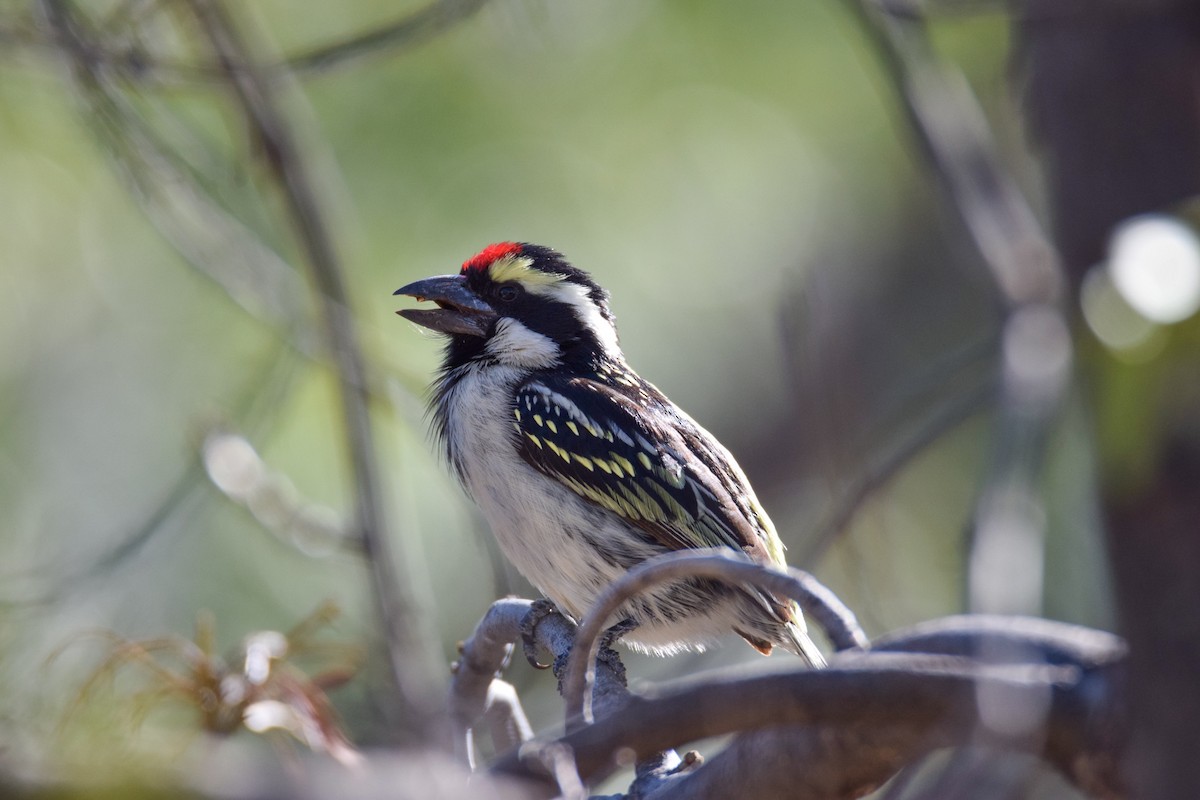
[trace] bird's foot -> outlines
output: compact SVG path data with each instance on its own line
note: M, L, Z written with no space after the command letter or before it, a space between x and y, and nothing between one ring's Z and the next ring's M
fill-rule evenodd
M600 651L612 650L615 643L622 637L636 629L640 625L637 621L631 618L625 618L607 629L600 637Z
M607 629L601 637L599 650L597 656L597 662L604 664L610 668L622 686L627 686L625 667L618 652L613 647L620 638L629 633L638 627L638 622L630 618L626 618Z
M542 663L538 658L540 648L536 640L535 632L538 625L548 617L559 613L554 604L546 599L534 600L529 610L521 622L520 630L523 653L528 663L536 669L543 670L549 668L550 664Z
M612 674L621 686L627 686L625 667L618 652L612 647L620 638L635 629L639 625L636 621L627 618L610 627L599 638L596 660L597 666L604 665ZM572 652L573 648L560 654L556 659L553 665L554 674L559 678L559 691L562 692L562 679Z

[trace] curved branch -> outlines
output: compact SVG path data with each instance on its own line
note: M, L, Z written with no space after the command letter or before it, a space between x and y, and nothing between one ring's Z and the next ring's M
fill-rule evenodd
M513 644L519 636L521 624L533 603L528 600L511 598L493 602L468 639L460 645L461 658L453 664L447 704L452 726L453 748L465 763L471 761L468 734L475 724L487 712L491 686L509 658Z
M1097 798L1121 797L1116 765L1125 746L1125 722L1120 709L1126 680L1123 663L1128 647L1120 637L1104 632L1044 619L961 615L928 621L873 641L870 659L884 651L999 658L1082 668L1081 679L1070 692L1076 703L1084 697L1091 706L1059 706L1067 722L1054 739L1031 736L1024 750L1034 752L1039 745L1043 756L1079 788ZM913 748L913 733L904 726L884 725L869 729L845 729L838 725L817 728L805 727L773 728L742 734L686 780L679 778L657 800L683 800L740 795L761 799L805 797L838 798L858 797L892 777L899 769L917 764L926 753ZM978 739L969 732L948 744L959 744ZM1006 696L1005 701L1020 702L1018 697ZM773 764L772 770L761 769L763 763Z
M867 641L853 613L829 590L808 573L792 568L787 570L759 565L726 547L665 554L642 563L611 584L597 597L576 634L576 646L572 649L563 679L563 694L567 709L567 725L569 730L592 721L590 696L599 639L605 623L616 609L632 597L654 586L688 578L709 578L732 584L749 584L795 601L824 631L837 651L867 647Z
M870 643L872 652L907 652L969 657L985 653L993 663L1000 660L1012 663L1041 663L1092 668L1114 663L1126 657L1128 647L1122 638L1111 633L1041 618L982 615L957 615L933 620L882 636Z
M814 533L802 543L803 551L797 559L798 563L815 564L856 517L868 500L898 474L912 460L928 450L929 446L986 407L987 401L994 395L995 387L988 383L960 396L951 398L931 412L915 426L914 430L879 457L869 461L864 470L854 476L845 488L831 511L817 527Z
M493 679L488 687L483 718L497 751L508 751L532 739L533 730L521 704L516 688L508 682L498 679Z
M502 689L497 689L497 677L507 664L513 645L527 632L535 644L551 653L559 664L574 646L576 627L559 613L541 613L533 601L509 598L494 602L477 625L471 636L460 645L461 658L453 665L447 705L451 719L453 748L466 764L472 761L468 735L482 719L487 717L494 701L507 701ZM596 697L610 709L623 706L628 696L619 662L602 666L596 677ZM522 743L530 737L523 734L519 718L514 718L509 728ZM514 692L511 703L519 710ZM497 742L497 749L506 749L503 742Z
M861 759L882 758L889 748L899 748L904 764L931 750L967 740L997 747L1027 751L1032 747L1082 785L1087 779L1115 788L1116 747L1109 734L1115 714L1114 687L1120 673L1113 666L1090 671L1073 666L1027 665L983 665L967 659L906 653L844 653L827 669L743 677L715 678L661 689L652 695L632 697L622 714L609 715L558 740L574 752L580 775L589 782L600 779L615 769L617 753L639 757L706 737L783 726L805 726L800 735L817 737L814 758L795 767L823 771L827 779ZM1045 737L1038 742L988 727L981 717L977 697L981 689L1003 694L1014 703L1044 704L1049 697ZM534 777L544 776L537 764L518 753L503 758L493 772ZM713 763L708 764L686 780L701 780ZM795 797L829 797L825 794L791 794ZM823 767L817 754L829 760Z

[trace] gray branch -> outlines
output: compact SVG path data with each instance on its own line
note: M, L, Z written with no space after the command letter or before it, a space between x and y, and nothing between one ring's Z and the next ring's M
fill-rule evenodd
M643 562L609 585L595 600L577 634L578 647L572 651L563 680L568 729L592 720L589 691L594 677L594 662L605 623L624 602L654 586L688 578L710 578L733 584L749 584L797 601L805 614L821 627L837 650L866 647L867 641L853 613L830 591L809 574L793 568L787 570L759 565L724 547L666 554Z
M571 749L581 778L592 783L611 773L624 758L638 758L706 737L742 732L726 750L700 768L661 780L653 797L663 800L733 796L764 798L856 798L936 748L967 743L1039 755L1084 791L1101 798L1118 797L1123 792L1116 768L1123 750L1124 644L1116 637L1067 625L1027 619L958 617L941 620L889 636L881 645L898 650L924 648L930 652L842 652L823 670L798 670L750 677L730 672L665 686L641 696L632 696L619 714L608 715L557 740ZM527 757L528 746L499 760L492 772L545 780L545 768ZM995 665L958 654L986 650L997 642L1021 644L1026 661ZM1013 709L1045 710L1026 718L1037 721L1037 731L1011 725Z
M474 761L470 745L472 734L482 720L486 720L491 728L497 749L503 750L507 741L496 739L494 722L500 722L502 739L508 740L515 737L521 744L532 738L515 694L510 698L497 685L499 675L507 664L515 645L527 630L537 646L552 654L557 664L562 664L575 643L576 631L574 624L557 613L540 613L530 600L510 598L494 602L469 638L460 646L461 658L453 665L448 702L452 725L453 748L468 764ZM602 713L614 713L623 706L628 697L623 668L602 662L596 673L595 696ZM500 700L512 706L513 716L505 720L502 710L492 708Z

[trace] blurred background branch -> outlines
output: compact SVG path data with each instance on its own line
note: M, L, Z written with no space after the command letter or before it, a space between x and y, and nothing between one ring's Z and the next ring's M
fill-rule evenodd
M897 97L920 146L942 186L950 208L957 213L993 279L1003 307L996 422L990 461L980 488L968 541L966 598L968 607L980 613L1041 613L1041 580L1046 518L1037 489L1051 432L1068 387L1072 359L1070 335L1062 310L1064 278L1054 250L1041 231L1034 212L1000 162L984 116L961 74L943 65L936 57L923 22L889 16L889 8L872 0L852 3L884 60ZM1012 572L1029 579L1014 581Z
M1077 15L1066 30L1037 21L1060 7L1058 3L1029 0L1020 19L1018 57L1028 118L1045 163L1048 204L1069 279L1095 337L1086 351L1082 372L1094 411L1094 434L1098 444L1102 505L1120 629L1129 639L1133 746L1127 766L1133 795L1170 798L1200 793L1200 766L1186 741L1195 741L1200 698L1186 687L1200 668L1200 620L1191 612L1200 602L1200 497L1192 488L1200 474L1200 428L1197 424L1200 378L1196 308L1200 306L1193 213L1188 212L1200 189L1200 6L1175 0L1075 4ZM1122 318L1142 325L1134 340L1114 341L1096 306L1116 294ZM1129 358L1148 337L1156 340L1148 357Z
M446 0L401 7L370 0L325 7L201 0L38 0L0 8L0 253L0 557L5 562L0 658L0 771L38 784L49 775L144 779L173 760L145 743L197 726L152 713L145 737L113 737L101 701L53 732L63 700L96 666L72 651L43 669L44 655L90 626L132 644L189 628L198 608L214 608L216 637L283 629L326 596L347 610L338 635L381 645L355 680L329 691L356 745L426 744L453 724L460 757L512 766L519 756L500 752L561 716L552 681L508 663L520 601L464 645L447 712L438 665L497 595L534 592L506 568L428 452L417 409L437 354L385 305L396 284L453 266L488 240L523 238L557 246L612 288L630 360L732 446L800 564L838 592L876 639L893 672L839 663L830 673L753 677L738 647L660 662L626 656L631 674L661 680L707 666L732 676L678 689L696 725L639 745L639 718L657 699L578 732L604 742L567 750L543 734L527 752L565 795L639 757L716 731L748 730L708 764L669 752L609 780L608 790L703 798L754 785L849 797L888 779L880 797L1040 797L1196 795L1194 676L1200 584L1195 533L1200 339L1185 283L1196 254L1200 15L1184 1L796 3L759 16L727 4L648 4L617 10L577 0L541 6ZM369 768L354 781L305 760L297 769L318 783L275 775L292 796L462 796L460 765L410 751L394 757L368 752ZM754 732L758 725L802 721L827 698L882 687L948 704L928 740L894 723ZM185 783L222 796L254 796L243 777L276 758L239 740L186 750ZM1129 678L1109 668L1118 644L1024 621L1006 630L944 616L963 610L1037 614L1127 633ZM574 636L569 621L548 617L535 630L560 657ZM1005 93L1012 54L1025 92L1025 117ZM748 693L762 690L761 718L731 727ZM1007 703L1001 687L1051 702ZM1171 308L1143 303L1150 282ZM1133 722L1128 744L1120 704L1129 699ZM493 731L491 742L467 741L476 725ZM1082 714L1109 727L1071 730ZM1042 150L1021 144L1026 119Z
M54 51L64 48L73 49L94 69L131 83L155 85L185 85L200 82L222 84L227 69L215 61L184 63L155 52L154 25L159 15L178 13L155 1L115 3L109 13L99 20L98 35L83 41L54 29L45 34L28 21L0 26L0 43L13 48ZM267 75L288 79L292 74L311 74L354 65L358 61L415 47L444 32L477 12L488 0L437 0L427 6L390 22L341 39L310 47L296 54L283 57L275 62L238 62L238 67L262 70Z
M338 256L304 158L296 144L289 123L278 109L273 87L267 84L252 63L247 47L221 3L197 0L191 4L235 93L253 137L281 191L293 230L300 242L320 306L325 329L325 345L338 374L344 428L355 495L354 526L365 553L396 695L385 707L394 730L409 744L426 740L439 714L433 640L424 628L409 581L400 581L393 561L367 393L364 362Z

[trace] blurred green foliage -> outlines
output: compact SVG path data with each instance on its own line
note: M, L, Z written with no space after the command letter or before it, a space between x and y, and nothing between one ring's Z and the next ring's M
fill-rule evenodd
M614 2L497 0L434 41L303 78L289 105L321 180L371 365L387 382L375 405L396 542L448 658L493 598L532 591L488 549L480 520L443 470L424 433L421 395L439 360L439 344L394 316L393 288L421 276L448 271L491 240L519 239L555 246L611 290L629 361L726 442L741 460L794 554L871 456L885 448L924 405L963 388L962 369L939 381L922 370L962 345L989 341L995 332L989 289L914 153L872 55L840 3ZM347 472L331 371L285 347L280 330L248 314L158 235L119 178L71 91L65 68L47 49L10 44L0 59L0 720L0 770L59 774L78 749L57 747L56 722L78 682L103 654L79 649L47 669L46 654L86 628L108 628L133 638L188 632L198 609L212 610L226 649L252 629L286 629L324 597L343 607L342 639L374 636L363 564L352 551L312 557L281 541L207 482L199 463L202 438L217 425L243 433L306 502L348 513ZM988 418L978 415L938 440L866 505L845 537L813 569L841 593L874 632L960 609L961 534L987 447ZM295 264L298 259L246 132L220 89L201 83L135 91L137 105L229 210ZM380 23L416 5L363 0L334 4L257 0L236 7L281 52L294 52ZM1020 136L1005 89L1006 21L986 17L937 25L939 45L966 71L1016 158ZM1090 623L1104 622L1093 572L1047 590L1053 614ZM353 736L369 744L380 727L366 679L334 694ZM661 677L710 663L752 660L755 654L735 643L713 654L667 661L630 660L634 676ZM537 724L560 714L552 682L519 666L512 673ZM1066 429L1051 471L1069 484L1090 455ZM1087 498L1074 497L1050 537L1069 536ZM6 3L0 25L17 31L31 19L25 4ZM116 3L80 4L99 17ZM73 734L100 738L104 721Z

